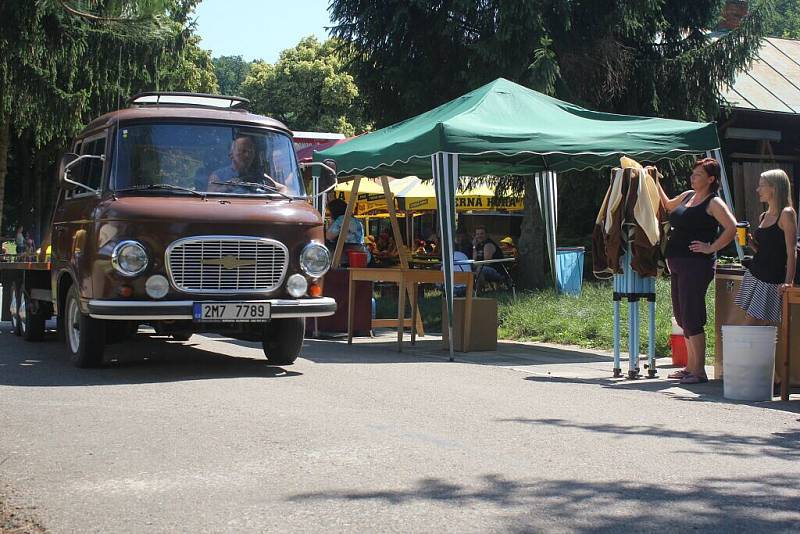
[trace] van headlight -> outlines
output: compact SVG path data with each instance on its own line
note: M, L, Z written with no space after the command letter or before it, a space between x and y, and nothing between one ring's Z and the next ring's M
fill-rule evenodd
M288 278L287 283L287 290L289 294L293 297L298 298L303 296L307 293L308 283L305 277L299 274L293 274Z
M143 246L139 243L135 241L123 241L116 245L113 250L111 258L112 266L121 274L125 276L135 276L143 272L146 268L148 264L148 259L147 254Z
M309 276L315 278L323 276L328 270L330 266L330 252L324 245L312 242L305 246L300 255L300 268Z

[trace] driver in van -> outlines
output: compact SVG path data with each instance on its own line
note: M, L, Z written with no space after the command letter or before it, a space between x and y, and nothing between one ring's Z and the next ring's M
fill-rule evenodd
M229 153L231 164L216 170L210 176L208 182L208 191L215 192L238 192L235 182L246 181L258 181L259 176L255 144L252 138L248 136L242 136L237 138L232 142Z
M263 184L268 188L281 193L285 193L287 189L283 184L273 179L266 174L257 155L257 146L253 138L249 136L240 136L232 142L229 154L231 165L218 169L211 174L208 181L208 192L238 193L259 192L258 189L243 185L237 185L238 182L245 182Z

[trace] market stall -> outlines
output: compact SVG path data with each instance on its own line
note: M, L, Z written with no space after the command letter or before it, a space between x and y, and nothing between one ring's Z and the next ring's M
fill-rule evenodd
M453 261L452 239L455 222L457 185L459 176L524 175L535 181L541 210L547 225L547 238L551 264L555 263L556 197L556 174L567 170L613 166L623 153L644 162L706 152L721 160L717 130L714 124L645 117L617 115L592 111L547 96L501 78L423 114L314 154L315 161L335 161L338 176L397 177L413 175L425 178L432 177L436 195L442 247L451 359L452 359ZM723 175L723 193L727 204L731 204L727 178ZM388 193L388 181L384 186Z

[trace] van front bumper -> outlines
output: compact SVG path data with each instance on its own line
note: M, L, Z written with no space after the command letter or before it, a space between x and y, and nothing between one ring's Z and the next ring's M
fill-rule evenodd
M193 320L193 306L196 301L132 301L91 299L88 303L88 313L93 318L111 320ZM307 317L320 317L332 315L336 310L336 301L328 296L318 298L239 300L231 299L232 302L253 304L264 303L270 303L270 318L275 319ZM214 302L222 302L221 299Z

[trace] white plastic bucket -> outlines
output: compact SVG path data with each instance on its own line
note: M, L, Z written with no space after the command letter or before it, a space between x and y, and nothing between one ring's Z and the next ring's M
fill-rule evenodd
M773 396L774 372L774 363L777 328L770 326L722 326L724 397L730 399L756 401L771 400Z
M671 317L672 328L671 331L671 335L683 336L684 334L683 329L678 325L676 320L675 317Z

